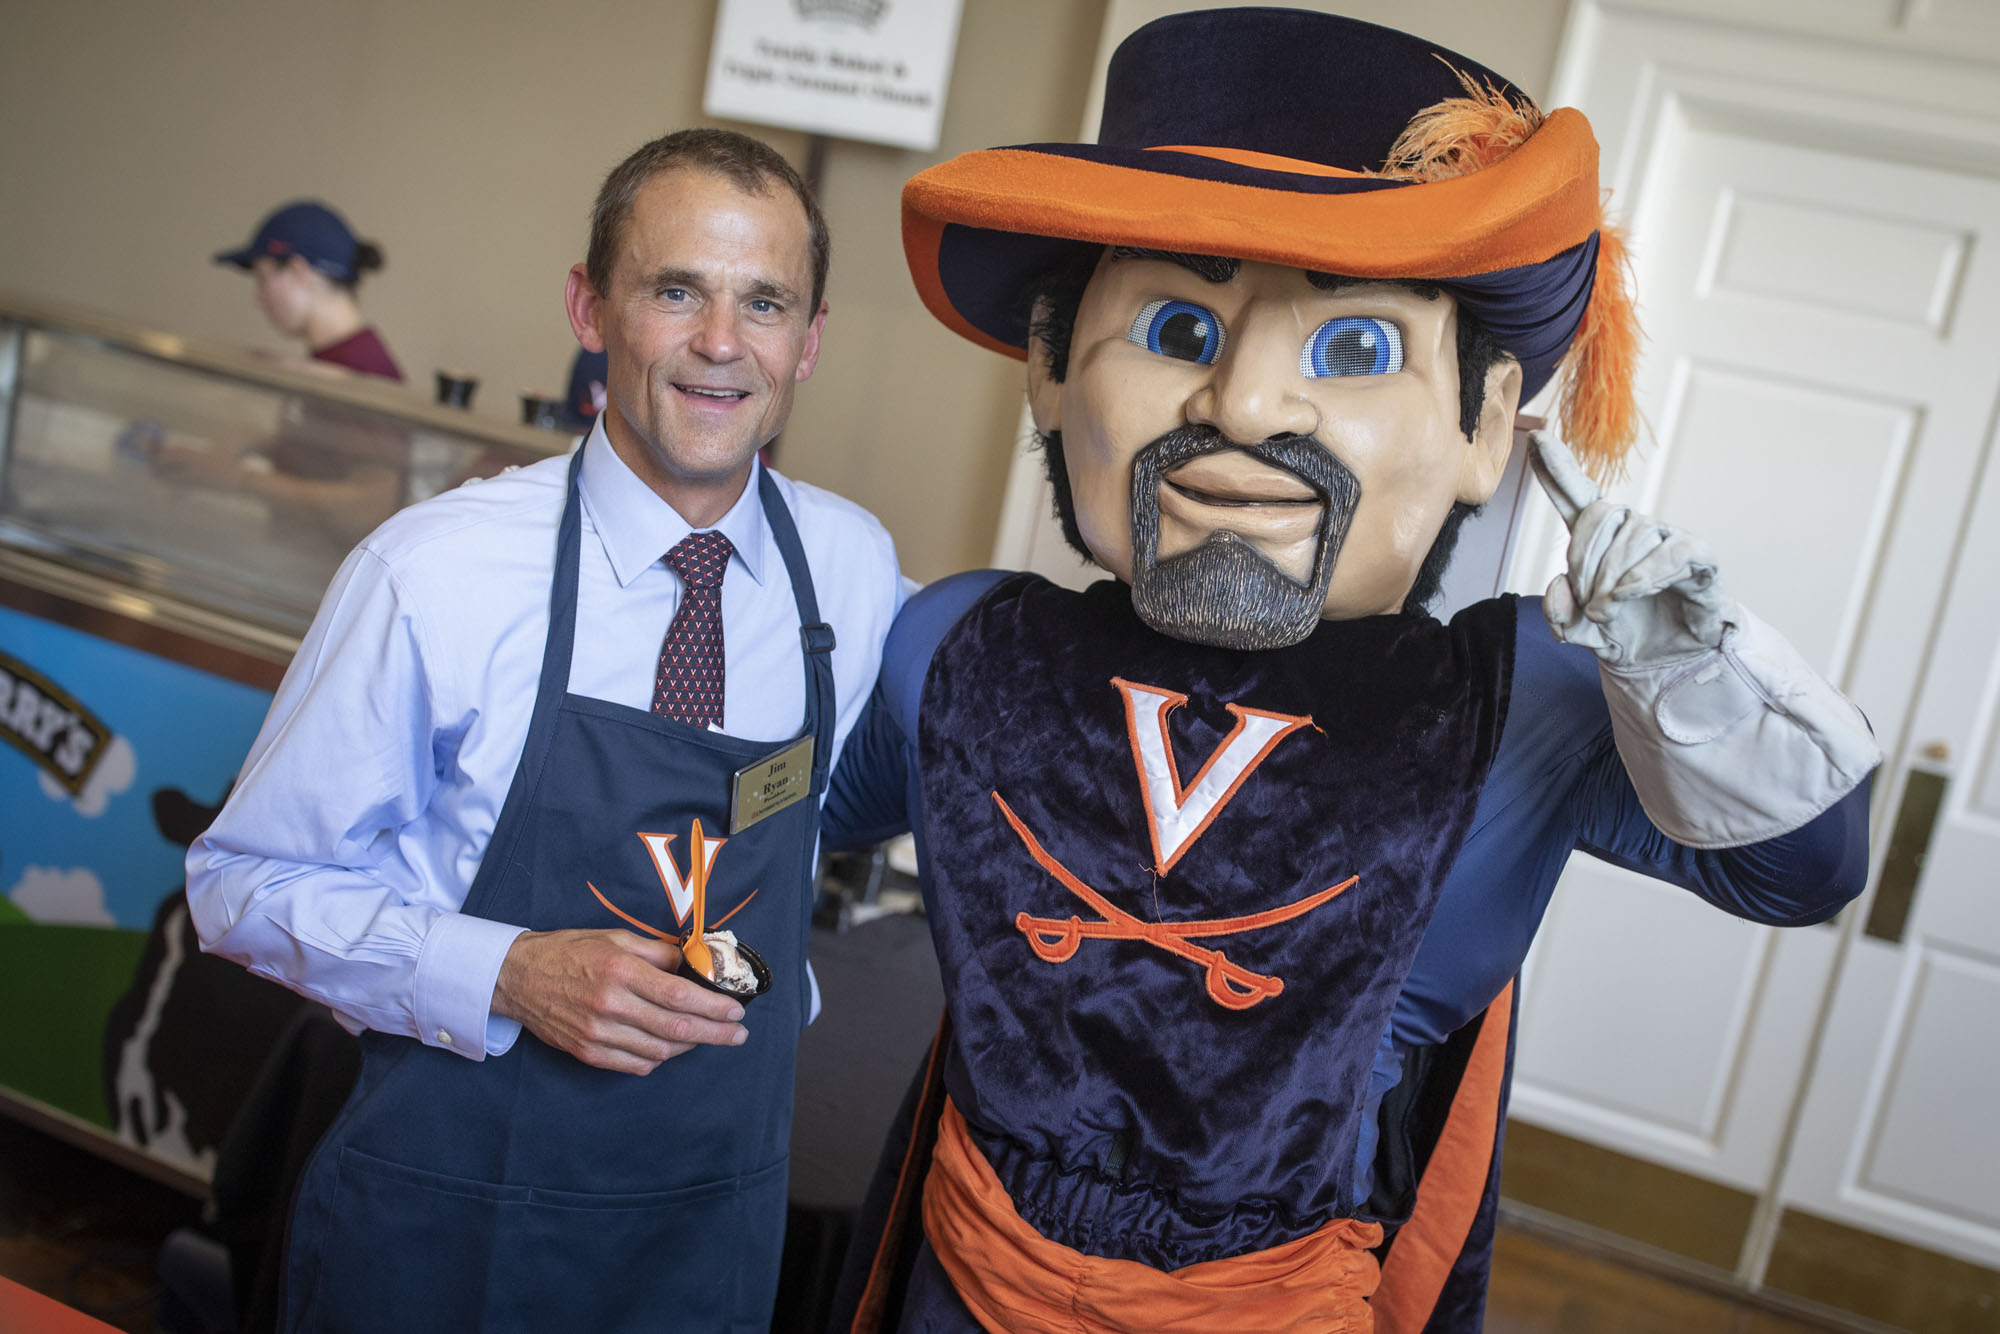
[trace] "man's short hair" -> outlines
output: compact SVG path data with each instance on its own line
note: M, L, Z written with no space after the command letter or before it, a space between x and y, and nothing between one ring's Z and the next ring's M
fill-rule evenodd
M592 209L590 237L585 267L591 286L601 295L608 293L614 259L638 192L656 175L676 169L700 170L722 176L747 193L766 195L778 184L789 190L802 206L806 216L813 273L809 319L822 300L830 261L830 237L825 219L810 189L786 159L765 143L734 131L711 128L697 128L672 132L638 148L607 175Z
M1066 379L1071 338L1083 295L1103 253L1102 247L1088 247L1064 264L1039 276L1024 294L1032 337L1038 341L1052 379L1059 383ZM1458 309L1457 346L1460 377L1460 429L1469 441L1474 437L1482 416L1489 370L1500 358L1509 355L1483 321L1462 305ZM1438 596L1463 523L1479 510L1477 506L1454 502L1404 601L1409 610L1425 610ZM1068 545L1087 560L1096 560L1084 541L1077 521L1060 431L1036 434L1042 447L1057 521ZM1401 283L1429 299L1449 290L1448 286L1422 280ZM1331 289L1355 280L1335 275L1308 273L1315 286ZM1219 271L1215 280L1224 281L1234 273L1233 261L1214 261L1229 266L1227 274ZM1030 356L1038 354L1031 343Z

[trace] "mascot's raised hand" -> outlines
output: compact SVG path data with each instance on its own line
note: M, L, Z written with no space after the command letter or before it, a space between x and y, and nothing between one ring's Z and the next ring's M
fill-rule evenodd
M1544 595L1544 613L1559 639L1593 650L1609 667L1626 669L1655 666L1719 648L1740 612L1720 590L1715 560L1705 545L1692 535L1601 499L1598 488L1567 448L1554 437L1537 431L1531 437L1536 475L1570 531L1566 575L1555 578Z
M1852 789L1881 759L1860 711L1815 672L1780 634L1723 593L1713 554L1693 535L1606 501L1568 449L1552 436L1538 431L1529 438L1536 475L1570 530L1566 572L1550 583L1543 611L1556 636L1597 654L1618 749L1649 818L1667 835L1685 846L1711 848L1743 845L1796 829Z

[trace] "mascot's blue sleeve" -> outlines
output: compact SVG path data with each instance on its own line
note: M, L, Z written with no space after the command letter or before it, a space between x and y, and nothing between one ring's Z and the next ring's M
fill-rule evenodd
M843 748L821 814L823 842L832 850L870 846L913 828L921 808L915 768L919 705L930 662L945 635L1008 572L983 570L957 574L927 586L909 599L896 618L886 642L878 682L870 700Z
M1774 839L1731 849L1695 850L1671 842L1646 817L1615 749L1594 655L1556 640L1542 618L1538 599L1519 600L1514 674L1505 729L1463 849L1450 875L1396 1011L1396 1038L1407 1045L1435 1043L1470 1019L1518 972L1564 863L1574 847L1619 866L1681 886L1732 915L1761 923L1793 927L1824 921L1861 892L1867 872L1867 781L1807 825Z
M1403 1076L1405 1051L1437 1044L1472 1020L1518 973L1570 850L1582 849L1624 868L1680 885L1734 916L1774 925L1804 925L1827 919L1861 892L1867 872L1867 781L1814 820L1779 838L1732 849L1700 851L1674 844L1647 820L1616 751L1593 654L1555 641L1533 599L1518 604L1515 667L1505 729L1470 829L1377 1051L1357 1155L1357 1178L1366 1192L1373 1178L1379 1103ZM1490 1262L1500 1146L1496 1138L1485 1197L1426 1330L1479 1329Z
M1811 822L1775 839L1730 849L1700 851L1673 843L1647 819L1615 748L1594 654L1556 640L1542 617L1538 598L1518 602L1515 663L1505 729L1470 828L1377 1051L1358 1159L1366 1183L1375 1148L1374 1106L1401 1080L1405 1050L1438 1044L1475 1017L1518 974L1570 852L1580 848L1615 865L1682 886L1731 915L1775 926L1809 925L1830 917L1860 893L1867 877L1868 781Z

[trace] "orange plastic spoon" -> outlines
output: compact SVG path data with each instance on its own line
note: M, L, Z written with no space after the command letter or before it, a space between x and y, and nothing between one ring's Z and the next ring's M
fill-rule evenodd
M706 877L709 852L700 822L696 820L693 825L690 843L690 868L689 879L692 896L692 927L681 947L684 958L705 977L714 980L714 956L705 941Z

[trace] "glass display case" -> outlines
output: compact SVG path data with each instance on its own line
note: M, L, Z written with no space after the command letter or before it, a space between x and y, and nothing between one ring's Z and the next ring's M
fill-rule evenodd
M200 343L104 318L0 296L0 1108L198 1193L232 1114L302 1004L288 992L198 950L182 892L184 855L225 797L329 578L352 545L397 508L467 480L570 449L574 438L440 407L410 387Z
M484 419L431 403L414 389L311 362L283 361L132 327L116 321L0 298L0 546L101 575L145 596L181 602L282 635L302 632L327 581L348 549L396 508L464 481L568 448L570 436Z

